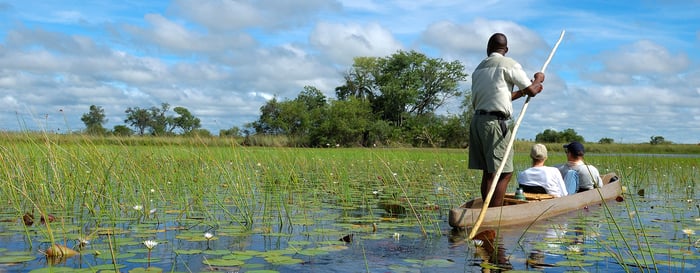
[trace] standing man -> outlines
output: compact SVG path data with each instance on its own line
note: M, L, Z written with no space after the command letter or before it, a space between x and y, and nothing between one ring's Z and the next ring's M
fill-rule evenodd
M492 183L495 179L497 186L490 202L490 207L502 206L508 184L512 176L513 168L512 156L504 159L508 142L511 136L506 121L510 119L513 111L512 101L525 96L535 96L542 91L545 75L540 72L535 73L534 80L531 81L518 62L505 56L508 51L507 38L503 33L495 33L489 38L487 46L487 58L480 63L472 74L472 107L476 110L470 126L469 153L469 168L482 170L481 192L483 201L485 201ZM493 179L500 164L506 164L499 178ZM518 87L517 91L513 92L514 85Z

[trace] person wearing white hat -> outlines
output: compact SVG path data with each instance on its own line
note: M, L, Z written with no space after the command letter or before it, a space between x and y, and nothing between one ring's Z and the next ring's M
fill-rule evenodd
M532 160L532 167L529 168L519 173L517 180L524 192L531 193L546 193L556 197L561 197L569 194L564 181L560 173L559 169L544 165L547 158L547 147L540 143L532 145L530 156Z

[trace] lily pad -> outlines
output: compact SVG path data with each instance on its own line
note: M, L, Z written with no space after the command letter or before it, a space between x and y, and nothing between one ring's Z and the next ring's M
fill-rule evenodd
M236 266L240 266L246 263L243 261L228 259L216 258L218 259L204 259L202 262L207 265L212 266L219 266L223 267Z
M147 268L135 268L128 271L130 273L159 273L163 272L163 269L156 267L151 267Z
M188 250L175 250L174 252L179 255L193 255L202 253L202 250L195 249L192 249Z
M15 263L20 263L34 260L37 257L26 255L28 256L20 255L16 255L18 256L12 255L3 255L1 256L0 257L0 264Z
M303 262L303 260L282 255L275 255L271 256L265 257L265 260L269 263L276 265L285 265L298 264Z

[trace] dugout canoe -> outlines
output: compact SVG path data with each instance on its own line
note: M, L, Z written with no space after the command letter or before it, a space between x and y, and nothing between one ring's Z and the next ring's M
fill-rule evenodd
M603 187L558 198L554 198L548 195L538 194L526 194L527 200L517 200L513 198L513 194L506 194L505 202L506 206L488 208L481 227L491 227L528 224L538 220L544 219L593 205L601 203L605 200L613 199L621 195L622 191L622 187L620 181L613 172L602 177L604 185ZM481 197L467 202L460 207L451 209L449 213L449 225L454 228L466 229L472 227L478 218L483 204Z

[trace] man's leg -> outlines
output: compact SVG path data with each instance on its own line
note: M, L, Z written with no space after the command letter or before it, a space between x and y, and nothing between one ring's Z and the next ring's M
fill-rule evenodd
M491 200L488 207L498 207L503 205L503 203L508 184L512 176L512 173L501 173ZM482 200L486 200L486 196L487 196L491 186L491 181L493 181L494 173L490 173L483 171L481 187Z

